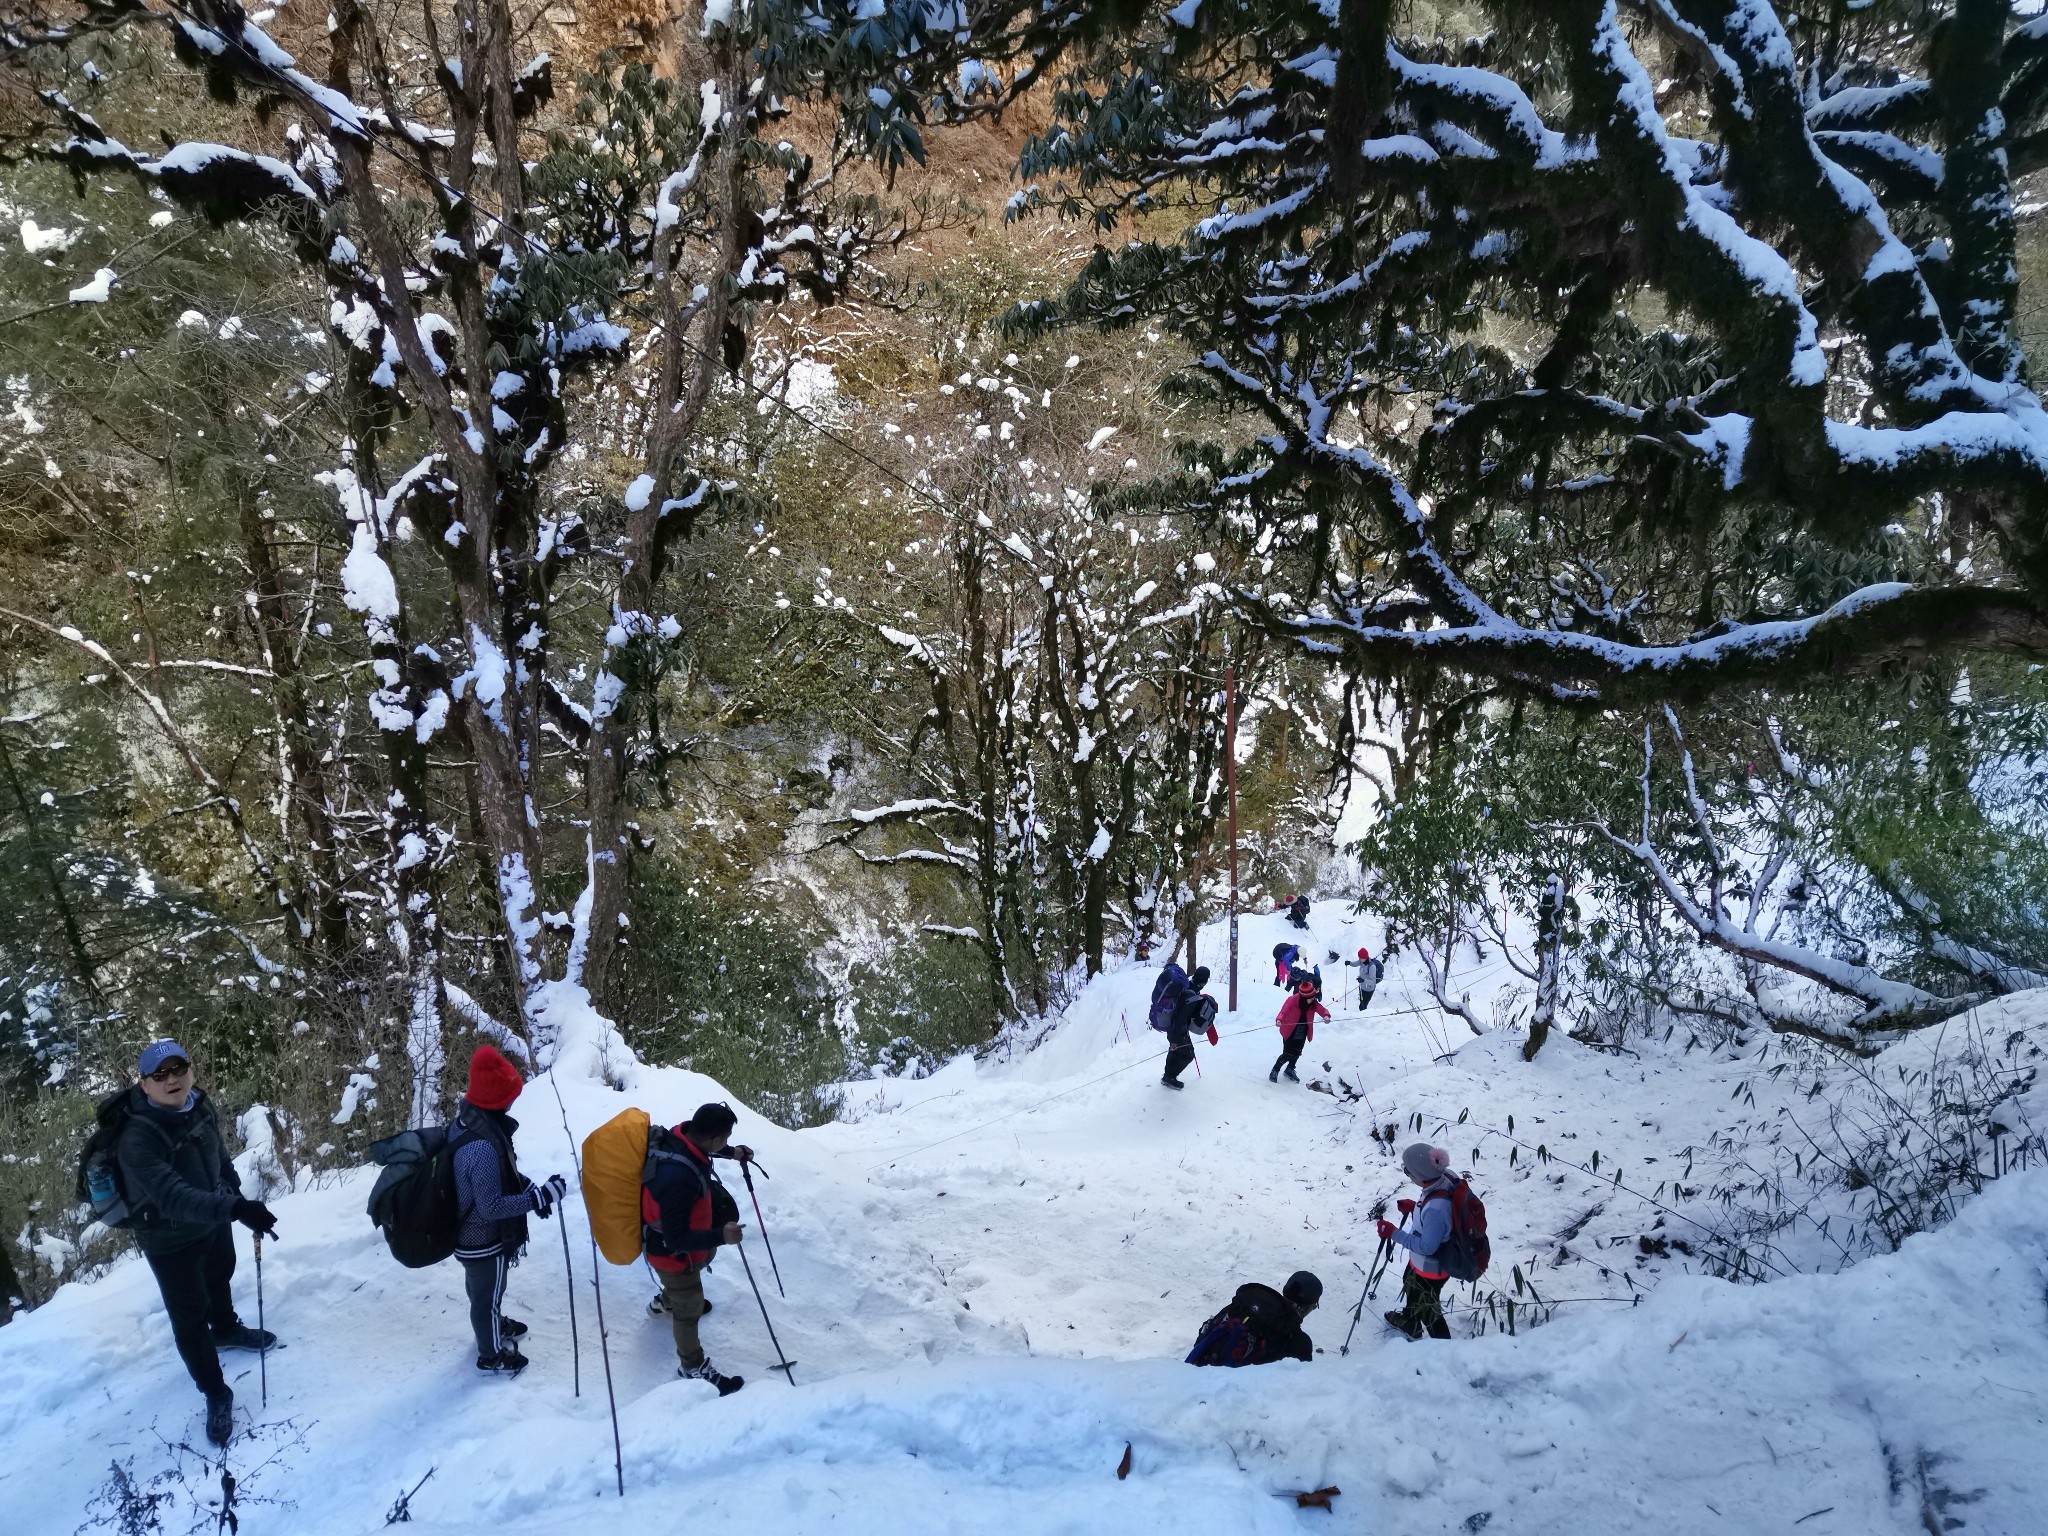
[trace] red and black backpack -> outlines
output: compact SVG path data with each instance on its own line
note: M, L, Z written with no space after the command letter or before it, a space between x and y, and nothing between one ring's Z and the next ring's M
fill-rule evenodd
M1433 1192L1424 1199L1447 1198L1451 1206L1450 1233L1430 1259L1454 1280L1470 1282L1479 1279L1489 1264L1491 1254L1485 1206L1464 1178L1457 1178L1448 1190Z

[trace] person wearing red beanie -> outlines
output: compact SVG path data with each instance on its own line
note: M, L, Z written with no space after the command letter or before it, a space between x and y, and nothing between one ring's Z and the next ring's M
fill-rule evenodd
M1358 949L1356 962L1346 962L1356 967L1358 986L1358 1010L1362 1013L1367 1010L1377 987L1384 976L1384 964L1372 957L1367 947L1362 946Z
M466 1100L482 1110L507 1111L523 1090L524 1081L516 1066L495 1047L487 1044L478 1047L471 1059Z
M458 1233L455 1255L463 1267L480 1372L515 1375L528 1363L514 1342L529 1332L525 1324L503 1315L502 1304L508 1269L517 1260L527 1241L527 1213L547 1218L566 1192L567 1180L557 1173L536 1185L519 1172L512 1146L518 1123L506 1113L524 1088L519 1068L494 1046L482 1045L472 1055L465 1099L448 1134L457 1197Z

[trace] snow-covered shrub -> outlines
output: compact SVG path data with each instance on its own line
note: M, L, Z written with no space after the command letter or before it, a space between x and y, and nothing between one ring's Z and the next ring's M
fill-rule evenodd
M2048 1160L2048 991L2036 990L1975 1008L1905 1040L1872 1060L1845 1058L1825 1048L1801 1046L1766 1071L1811 1079L1810 1091L1766 1115L1746 1116L1716 1133L1711 1152L1723 1171L1713 1180L1727 1210L1746 1209L1756 1234L1829 1266L1896 1249L1907 1236L1947 1223L1963 1203L1994 1179Z
M48 1299L62 1282L92 1275L128 1247L128 1239L89 1222L89 1211L75 1200L77 1161L92 1127L93 1100L79 1091L47 1091L29 1100L0 1094L0 1245L6 1248L24 1303L33 1307Z

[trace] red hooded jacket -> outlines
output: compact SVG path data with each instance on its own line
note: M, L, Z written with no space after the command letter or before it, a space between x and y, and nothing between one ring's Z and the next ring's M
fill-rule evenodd
M685 1273L704 1267L724 1235L714 1227L711 1168L707 1156L688 1138L686 1125L674 1127L672 1143L653 1154L657 1169L642 1189L643 1234L648 1264L657 1271Z
M1306 1040L1312 1043L1314 1018L1318 1016L1328 1020L1331 1016L1329 1010L1309 994L1294 992L1287 997L1277 1016L1277 1025L1284 1039L1291 1039L1297 1027L1307 1026Z

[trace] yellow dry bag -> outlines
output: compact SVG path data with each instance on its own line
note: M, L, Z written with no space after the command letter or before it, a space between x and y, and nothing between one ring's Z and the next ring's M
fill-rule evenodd
M582 1190L589 1223L600 1251L609 1262L623 1266L633 1264L642 1253L642 1191L651 1117L642 1109L628 1108L591 1133L582 1145Z

